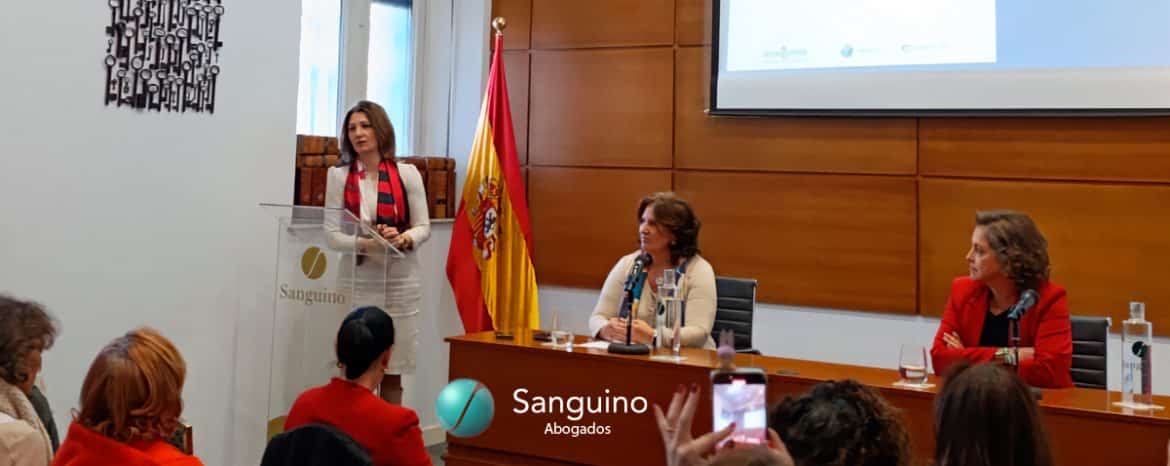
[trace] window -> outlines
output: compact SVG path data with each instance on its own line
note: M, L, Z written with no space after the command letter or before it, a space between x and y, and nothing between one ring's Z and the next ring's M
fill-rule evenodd
M366 99L383 105L395 129L398 155L411 155L411 120L413 98L413 0L302 0L302 6L297 128L297 134L328 136L338 136L340 114L346 110L339 107L343 91L346 100ZM368 29L360 27L351 31L342 31L345 14L364 10L366 3L369 7ZM355 47L368 39L368 47L365 59L348 60L359 47L348 51L341 49L348 40ZM365 94L357 87L344 91L343 83L355 84L353 79L366 79Z
M394 127L397 138L397 154L405 156L413 155L411 144L412 82L412 0L371 0L366 92L369 100L376 102L384 107Z
M338 102L341 24L341 0L303 0L302 5L297 124L297 134L335 136L338 130Z

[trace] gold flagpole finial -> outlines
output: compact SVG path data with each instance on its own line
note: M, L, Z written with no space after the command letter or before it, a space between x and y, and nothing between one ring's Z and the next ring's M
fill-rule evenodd
M507 23L504 17L497 17L493 19L491 24L497 35L498 34L502 34L504 29L507 27Z

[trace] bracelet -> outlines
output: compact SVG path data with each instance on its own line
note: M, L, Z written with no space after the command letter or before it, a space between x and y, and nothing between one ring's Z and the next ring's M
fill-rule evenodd
M1015 366L1017 362L1016 359L1016 355L1012 349L1005 347L1001 347L996 350L995 357L996 360L1006 365Z

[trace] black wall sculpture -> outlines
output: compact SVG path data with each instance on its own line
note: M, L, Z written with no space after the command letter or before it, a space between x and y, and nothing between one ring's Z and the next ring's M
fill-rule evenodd
M220 74L219 58L221 25L225 9L222 0L108 0L110 11L110 25L105 29L108 40L107 53L103 63L106 69L105 104L148 110L185 112L189 111L214 113L217 82Z

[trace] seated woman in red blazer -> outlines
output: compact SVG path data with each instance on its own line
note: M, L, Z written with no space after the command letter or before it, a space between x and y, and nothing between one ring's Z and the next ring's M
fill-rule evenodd
M397 465L411 466L432 464L424 446L417 414L409 408L389 403L374 394L375 388L379 387L389 363L395 333L392 318L379 308L368 306L353 310L343 321L337 335L336 352L344 378L333 378L329 384L307 390L294 402L285 422L286 431L311 423L327 424L343 432L363 447L378 466Z
M1047 242L1032 220L1024 214L1010 211L982 211L977 213L971 248L966 257L969 267L969 276L956 278L953 283L948 302L931 350L933 365L936 374L942 374L958 360L967 360L973 363L996 361L1010 365L1018 363L1020 377L1030 385L1047 388L1073 387L1070 372L1072 347L1071 328L1065 288L1050 281ZM1026 312L1019 322L1020 334L1018 357L1010 350L1008 313L1025 290L1035 290L1038 296L1035 305Z

